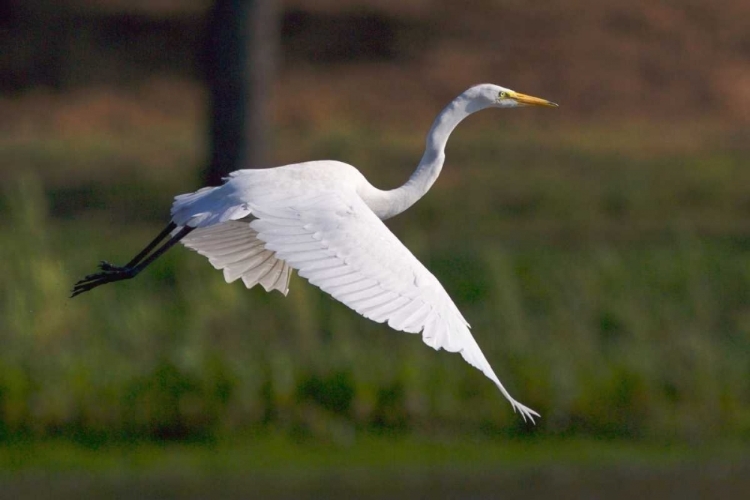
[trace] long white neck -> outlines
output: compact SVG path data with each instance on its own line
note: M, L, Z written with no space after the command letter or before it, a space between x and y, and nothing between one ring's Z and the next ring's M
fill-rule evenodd
M422 197L432 186L442 170L445 158L445 147L449 137L456 126L466 117L482 108L478 106L463 93L452 101L436 118L426 138L426 147L423 155L416 169L405 184L398 188L388 191L375 190L365 196L365 200L373 211L382 219L390 218L406 210Z

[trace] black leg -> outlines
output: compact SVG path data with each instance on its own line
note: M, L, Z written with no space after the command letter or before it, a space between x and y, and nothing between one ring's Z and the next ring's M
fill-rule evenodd
M143 257L156 247L160 241L176 227L173 222L164 230L142 251L125 266L115 266L104 261L100 263L101 272L88 275L76 283L72 291L71 298L104 284L133 278L155 260L177 243L195 228L185 226L176 234L144 260Z
M124 268L131 268L136 265L147 255L173 230L177 227L175 223L171 222L161 231L157 237L152 241L138 254L129 262L124 266L115 266L106 261L101 261L99 266L102 271L112 271L121 270ZM94 275L90 275L83 279L85 279Z
M147 255L168 235L177 227L174 222L170 222L168 226L148 245L136 256L129 262L127 263L125 267L132 267L136 265Z

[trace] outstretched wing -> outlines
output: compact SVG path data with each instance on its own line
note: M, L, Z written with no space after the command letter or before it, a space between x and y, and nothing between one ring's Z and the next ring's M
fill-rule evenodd
M226 281L230 283L240 278L249 289L259 283L266 291L277 290L286 295L292 270L287 263L277 258L272 251L266 249L263 242L257 238L257 233L250 225L248 220L231 220L222 223L204 227L198 227L181 240L184 245L207 257L212 265L217 269L222 270Z
M387 322L393 329L413 333L422 332L423 341L434 349L460 353L467 362L480 370L495 383L503 394L525 419L533 420L537 413L514 400L500 382L469 331L469 326L439 282L388 229L355 192L332 192L288 201L267 202L260 205L248 204L256 219L249 224L257 233L257 238L265 242L265 249L275 252L275 256L299 271L300 275L358 313L377 322Z

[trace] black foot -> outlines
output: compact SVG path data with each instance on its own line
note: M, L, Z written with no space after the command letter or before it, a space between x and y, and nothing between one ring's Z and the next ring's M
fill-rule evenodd
M104 261L100 261L99 266L98 266L102 271L115 272L126 271L128 268L122 266L118 266L108 263L110 262Z
M105 261L101 261L98 267L101 269L101 272L87 275L76 283L73 288L71 294L71 298L104 284L132 278L137 274L136 268L131 268L113 265Z

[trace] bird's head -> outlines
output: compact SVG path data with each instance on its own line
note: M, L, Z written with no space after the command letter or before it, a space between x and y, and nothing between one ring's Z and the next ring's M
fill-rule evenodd
M470 107L475 107L472 111L489 107L508 108L526 106L535 106L558 107L556 103L543 99L524 94L493 84L483 84L472 87L464 92L464 96L468 98Z

